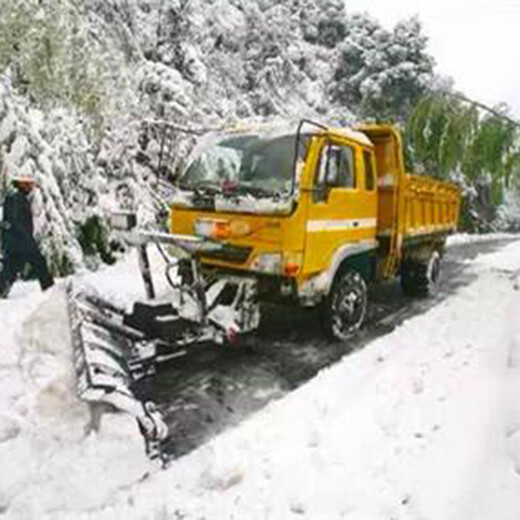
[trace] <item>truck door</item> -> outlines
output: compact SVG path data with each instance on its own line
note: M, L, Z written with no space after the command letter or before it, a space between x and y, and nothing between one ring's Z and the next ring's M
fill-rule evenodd
M377 195L373 152L361 146L335 140L324 143L314 176L314 181L306 228L306 246L304 271L309 274L320 272L328 268L332 261L334 255L339 249L349 245L362 249L365 245L374 244L377 224Z

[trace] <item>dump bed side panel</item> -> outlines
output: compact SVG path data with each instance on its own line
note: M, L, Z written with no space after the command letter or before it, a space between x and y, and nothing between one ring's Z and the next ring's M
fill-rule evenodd
M410 237L440 233L450 233L456 231L460 208L460 196L458 188L450 183L436 180L425 176L405 175L403 181L403 192L404 205L401 226L402 235L405 240Z

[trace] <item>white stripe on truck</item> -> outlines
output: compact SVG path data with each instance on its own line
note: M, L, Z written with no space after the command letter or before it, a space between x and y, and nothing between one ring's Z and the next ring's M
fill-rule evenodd
M377 223L376 218L368 218L364 219L331 220L310 220L307 224L307 232L339 231L343 230L362 229L371 229L376 227Z

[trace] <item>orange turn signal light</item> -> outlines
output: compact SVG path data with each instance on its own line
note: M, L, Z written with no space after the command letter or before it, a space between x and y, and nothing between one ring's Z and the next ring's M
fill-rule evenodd
M214 238L217 239L226 239L230 237L230 226L229 222L225 221L215 221L214 224Z
M300 265L296 263L286 263L284 266L284 275L288 277L296 277L299 273L300 269Z
M284 255L283 274L287 277L295 278L300 274L302 266L303 260L303 254L300 252L292 252Z

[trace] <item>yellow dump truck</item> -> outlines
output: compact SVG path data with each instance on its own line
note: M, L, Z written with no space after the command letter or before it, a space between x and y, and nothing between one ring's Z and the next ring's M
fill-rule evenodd
M304 120L296 128L287 125L253 126L214 133L202 138L189 157L172 202L169 233L140 230L134 214L120 213L112 218L127 243L136 246L148 298L136 303L130 313L81 288L69 286L69 311L79 393L85 400L105 402L135 415L152 451L169 432L155 406L135 398L132 383L153 371L158 363L174 359L196 343L232 341L258 328L263 300L287 305L320 306L327 331L336 339L347 340L362 324L367 309L367 284L399 275L404 292L425 297L435 291L439 280L441 259L446 236L456 229L460 206L460 191L452 184L405 173L401 137L391 125L362 125L352 129L330 127ZM148 245L157 245L165 262L166 276L171 286L170 292L156 299L148 254Z
M172 206L170 227L173 234L203 237L223 243L223 248L201 254L203 269L214 276L230 273L252 275L257 279L259 298L309 306L323 304L325 323L330 333L338 339L345 339L362 324L367 304L366 284L400 274L403 289L406 293L426 296L435 290L439 278L441 257L446 236L457 228L461 196L455 185L423 176L405 174L401 138L395 127L388 125L363 125L353 129L326 127L305 121L296 130L267 127L244 129L208 136L195 150L179 183L179 194Z

